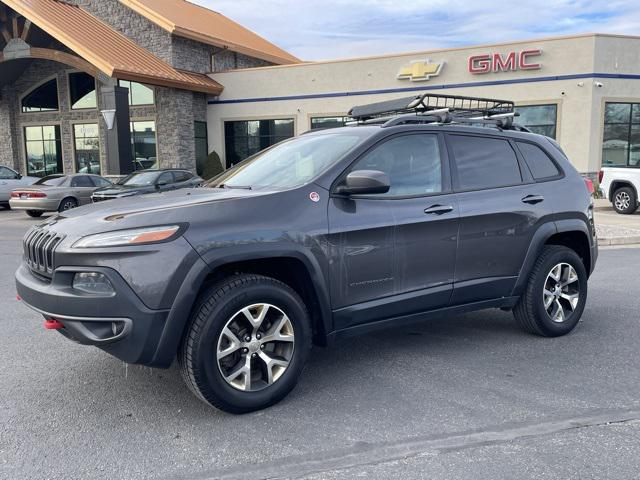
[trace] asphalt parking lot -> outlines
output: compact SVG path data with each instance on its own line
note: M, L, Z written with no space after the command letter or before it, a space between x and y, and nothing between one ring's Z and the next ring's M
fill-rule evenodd
M0 404L0 479L258 478L437 478L500 479L529 478L632 479L640 472L640 334L638 266L640 262L640 248L603 249L590 286L589 300L581 323L571 336L547 340L519 332L508 312L490 311L458 316L342 342L327 349L316 349L299 387L280 404L265 411L235 417L205 406L186 389L176 369L158 370L125 365L97 349L75 345L56 333L43 330L41 317L16 301L12 275L20 262L22 234L36 221L19 212L0 211Z

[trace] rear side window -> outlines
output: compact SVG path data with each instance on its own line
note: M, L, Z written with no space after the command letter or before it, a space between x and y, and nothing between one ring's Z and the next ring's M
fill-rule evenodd
M533 175L534 179L538 180L557 176L559 172L557 167L545 152L537 146L529 143L517 142L518 147L522 154L528 167Z
M74 177L71 183L71 187L94 187L94 184L89 176L76 176L78 177Z
M448 140L451 146L457 168L459 185L461 190L474 190L495 188L523 183L522 178L516 154L508 141L494 138L457 135L449 135Z

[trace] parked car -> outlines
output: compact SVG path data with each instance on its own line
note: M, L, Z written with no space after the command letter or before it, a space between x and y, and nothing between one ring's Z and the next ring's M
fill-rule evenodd
M16 274L17 290L24 302L45 316L45 325L82 344L97 346L125 362L168 368L177 357L186 384L201 400L229 412L243 413L273 405L290 392L303 371L313 343L320 345L380 328L398 328L434 317L490 308L512 310L518 324L527 331L547 338L568 334L577 326L586 304L587 284L598 254L591 198L584 181L554 141L513 125L500 110L467 107L467 117L450 112L430 113L424 96L397 101L399 111L417 110L409 115L395 115L374 105L352 111L358 125L313 132L278 144L236 165L201 188L138 197L135 202L106 202L94 205L90 211L65 211L52 222L30 229L24 240L25 259ZM486 99L478 99L478 105L495 105ZM470 125L481 121L495 128ZM362 110L379 114L370 118Z
M31 185L40 179L37 177L23 176L14 170L4 166L0 166L0 206L8 208L9 204L10 194L12 190L18 187Z
M127 176L114 185L99 189L94 192L92 196L92 201L97 202L127 197L149 193L162 192L186 188L193 188L199 186L205 181L187 170L173 169L164 169L162 170L144 170L135 172Z
M602 196L610 201L618 214L634 214L639 205L638 191L640 191L640 168L634 167L603 167L599 173L599 177L600 189Z
M91 195L96 189L111 185L111 182L97 175L77 174L65 175L61 174L43 177L29 187L15 189L11 192L10 205L12 209L23 210L31 217L39 217L46 212L63 212L91 202Z

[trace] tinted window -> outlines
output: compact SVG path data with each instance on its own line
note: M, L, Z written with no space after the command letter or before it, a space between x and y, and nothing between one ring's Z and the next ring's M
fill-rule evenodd
M94 185L90 177L88 176L83 176L85 175L81 176L74 177L71 183L71 187L94 187Z
M350 171L361 170L378 170L388 174L391 186L387 196L421 195L442 192L442 171L438 140L437 135L406 135L389 140L368 153L352 167Z
M16 172L13 171L6 167L0 166L0 179L15 179L16 177Z
M515 120L519 125L523 125L533 132L553 138L556 136L557 112L557 105L553 104L549 105L541 105L519 106L514 109L520 116Z
M170 184L174 183L174 177L173 172L163 172L158 179L157 183L160 184Z
M51 80L36 88L23 98L22 103L22 113L36 112L57 111L59 108L57 82L56 78Z
M175 173L174 171L175 181L176 183L180 182L184 182L190 180L193 176L190 172L184 171L176 171Z
M95 81L94 77L83 72L69 73L69 85L71 105L71 109L95 109L97 104L96 102Z
M225 127L225 143L227 166L228 168L251 156L283 140L290 138L294 136L294 119L275 119L273 120L233 121L224 123Z
M461 189L466 190L486 189L512 185L521 183L522 179L516 155L508 141L492 138L455 135L449 135L449 141L454 155L458 173L459 185Z
M560 173L553 162L543 150L537 146L529 143L518 142L517 144L532 174L535 179L542 179L556 176Z

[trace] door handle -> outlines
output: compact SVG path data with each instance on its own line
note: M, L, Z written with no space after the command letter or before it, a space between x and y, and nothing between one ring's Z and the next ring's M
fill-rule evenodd
M540 195L529 195L522 198L522 203L535 204L540 203L544 201L544 197Z
M449 205L433 205L433 206L426 208L424 211L425 214L432 214L441 215L453 211L453 206Z

